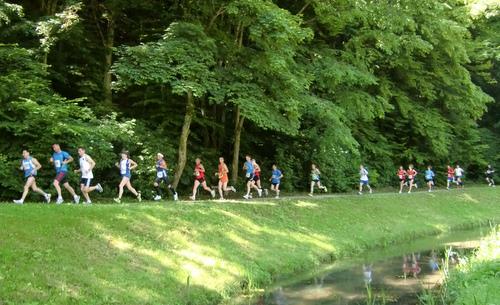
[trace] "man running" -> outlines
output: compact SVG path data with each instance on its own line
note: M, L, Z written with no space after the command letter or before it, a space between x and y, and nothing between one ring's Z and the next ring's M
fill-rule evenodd
M37 187L36 182L36 177L38 170L40 170L41 166L37 159L33 158L27 150L22 151L23 158L21 161L21 165L20 170L24 171L24 177L26 181L21 199L17 200L13 200L14 203L19 204L23 204L29 192L30 187L34 191L44 196L46 202L50 204L51 195L46 193L41 189Z
M454 181L454 169L449 164L447 167L447 190L451 189L450 188L451 183L455 182Z
M321 172L320 171L314 163L311 166L311 174L310 192L308 195L312 197L313 195L314 190L314 186L317 185L317 187L325 192L327 192L327 190L326 186L323 186L320 181Z
M432 169L432 167L430 164L427 168L427 169L424 174L425 176L425 180L428 186L428 192L432 192L433 187L435 183L434 180L435 174Z
M60 184L62 184L66 189L73 197L75 203L78 204L80 199L80 197L76 194L74 190L70 185L67 180L68 172L68 164L74 160L66 151L62 151L59 144L53 144L52 147L54 152L51 158L50 157L50 162L53 163L56 171L56 176L53 182L53 184L57 192L58 197L55 204L60 204L64 202L62 197Z
M495 186L495 184L493 176L494 176L495 171L492 167L491 165L488 165L487 169L485 173L486 177L486 182L487 180L488 186L496 187Z
M274 191L276 194L275 198L278 199L279 199L280 191L280 182L283 177L283 175L281 171L277 168L276 164L273 164L272 169L272 175L270 179L271 185L271 191Z
M406 172L407 177L407 181L409 185L409 189L408 193L411 193L411 191L414 186L414 180L417 173L417 172L414 168L412 164L410 164L408 169Z
M195 177L193 188L192 196L188 197L194 201L196 197L197 190L200 185L202 186L204 190L208 191L213 199L215 196L215 191L208 187L206 183L205 176L205 171L204 167L201 163L201 159L197 158L195 161L194 175Z
M218 184L218 189L220 197L220 200L224 200L224 193L229 191L236 192L236 189L232 186L228 186L228 175L229 171L227 165L226 165L223 157L219 157L218 173L215 175L218 176L219 181Z
M405 171L403 166L400 166L398 171L397 174L398 178L400 182L400 188L399 193L402 193L403 187L405 186L406 182L406 171Z
M162 199L162 193L161 184L163 183L167 186L173 197L173 200L176 201L178 200L178 195L176 191L172 186L169 180L168 171L168 167L166 162L164 159L164 155L160 153L157 153L156 170L156 178L154 184L156 191L156 195L154 198L155 201L158 201Z
M246 195L243 196L243 198L248 199L252 198L250 193L252 188L256 189L259 195L260 198L262 194L262 190L258 188L255 184L254 177L254 164L250 155L247 155L245 158L246 160L243 167L243 170L245 170L245 174L246 180L247 191Z
M370 193L372 193L372 189L369 184L368 172L366 168L362 165L360 165L360 169L359 173L360 177L359 188L359 195L362 195L363 187L364 186L366 186L369 190Z
M95 190L101 193L103 192L103 188L99 183L94 186L91 186L91 182L94 177L93 174L93 170L96 164L94 160L90 156L86 154L85 148L82 147L78 148L79 162L80 168L74 171L81 174L80 184L80 188L83 195L86 200L85 204L90 204L92 203L90 198L89 193Z
M458 188L464 188L463 177L464 170L457 164L455 170L454 169L455 179L456 183Z
M121 153L121 160L114 165L119 168L120 172L121 180L119 186L119 190L118 197L113 199L116 203L121 203L121 199L123 195L124 187L126 186L128 190L134 194L139 202L142 202L141 192L136 191L136 189L132 186L131 181L131 171L137 167L137 163L131 159L130 160L129 153L125 151Z

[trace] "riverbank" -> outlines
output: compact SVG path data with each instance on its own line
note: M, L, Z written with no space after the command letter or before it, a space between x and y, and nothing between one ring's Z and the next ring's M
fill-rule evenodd
M499 291L500 279L498 278L500 267L500 226L495 227L490 234L490 235L482 240L479 247L472 257L467 258L456 268L449 273L444 283L438 291L425 293L421 296L422 304L429 305L467 304L484 305L498 304L500 297L500 289Z
M186 203L165 205L149 203L141 204L78 206L32 205L18 206L0 204L0 256L3 261L0 267L0 304L217 304L245 291L268 286L279 276L312 269L337 258L354 255L367 249L405 241L421 236L498 221L500 217L499 190L492 188L471 188L463 191L405 194L381 194L304 199Z

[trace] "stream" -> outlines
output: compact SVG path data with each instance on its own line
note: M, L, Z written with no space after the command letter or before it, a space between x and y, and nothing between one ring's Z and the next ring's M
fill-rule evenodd
M442 282L447 268L452 268L462 260L466 259L478 246L481 238L488 233L489 227L471 230L454 232L429 238L419 239L407 243L380 249L372 250L358 257L343 259L315 274L305 274L290 278L280 279L277 284L260 297L254 304L259 305L325 305L386 304L411 305L419 303L418 294L424 290L435 288Z

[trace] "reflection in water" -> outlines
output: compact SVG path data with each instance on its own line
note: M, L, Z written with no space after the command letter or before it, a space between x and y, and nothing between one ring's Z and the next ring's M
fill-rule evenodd
M347 268L336 270L328 274L317 276L299 284L278 288L269 294L262 297L257 304L262 305L317 305L326 304L331 305L364 304L368 301L376 300L376 304L403 304L407 305L418 304L417 292L433 287L440 283L443 277L440 266L447 262L452 266L464 258L464 249L456 248L437 251L433 249L428 251L415 252L378 261L365 263Z

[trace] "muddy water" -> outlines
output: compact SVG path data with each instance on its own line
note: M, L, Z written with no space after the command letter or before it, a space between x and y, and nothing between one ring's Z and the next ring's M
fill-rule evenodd
M304 305L401 304L407 305L418 304L418 293L425 289L434 288L442 282L447 267L451 268L464 259L477 247L480 239L489 230L487 228L458 232L448 235L416 240L406 244L369 252L360 257L344 260L331 266L325 271L310 275L299 275L295 278L288 278L280 280L280 284L274 287L258 299L255 304L262 305Z

